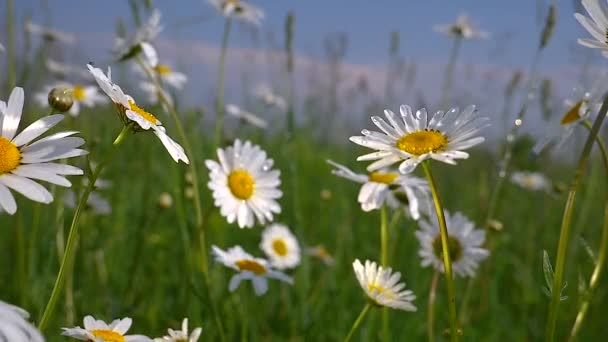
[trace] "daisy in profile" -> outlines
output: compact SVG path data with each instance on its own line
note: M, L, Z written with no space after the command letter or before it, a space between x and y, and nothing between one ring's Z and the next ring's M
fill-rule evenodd
M430 189L427 181L419 178L407 175L402 175L396 172L392 172L387 170L375 172L368 174L358 174L352 171L345 166L329 160L327 162L336 168L331 173L355 182L363 184L358 196L358 202L361 204L362 210L367 212L372 210L379 209L385 204L391 208L397 208L404 206L408 209L406 212L412 219L416 220L420 218L420 209L425 213L430 213Z
M448 230L449 240L449 251L454 273L460 276L466 276L473 277L480 262L489 256L489 251L481 247L485 240L485 231L481 229L476 229L473 222L469 221L464 215L459 212L452 215L445 210L445 217ZM423 219L418 221L420 228L415 234L420 244L419 256L422 258L421 264L423 267L432 266L434 269L443 273L444 269L442 245L440 233L437 221L435 220L431 223Z
M240 0L207 0L211 5L224 16L230 18L234 18L241 21L259 25L261 21L264 17L264 12L257 7Z
M279 224L273 224L264 229L262 236L262 240L259 246L270 260L272 266L280 270L294 268L299 265L301 256L299 244L296 238L286 225Z
M280 110L287 110L287 104L284 98L278 95L266 84L259 84L254 90L253 94L261 101L267 106L271 107L275 107Z
M469 40L476 39L484 39L489 37L489 34L474 27L470 21L469 17L465 14L460 14L455 23L444 25L440 25L433 27L434 31L441 33L453 38Z
M547 191L551 189L551 181L545 176L542 173L538 172L516 171L511 174L511 182L523 188L528 190L539 191Z
M121 38L116 39L113 50L118 60L123 61L133 57L143 52L144 59L152 66L155 67L158 63L158 56L156 51L152 44L154 40L163 29L160 23L161 14L159 10L155 9L149 17L137 30L133 36L127 39Z
M376 305L407 311L416 311L417 309L412 303L416 297L411 290L405 290L405 284L400 282L402 275L398 272L393 273L392 269L383 267L378 265L374 262L366 260L364 266L357 258L353 263L353 268L360 285L369 299Z
M461 111L457 108L452 108L448 112L438 111L429 118L426 109L422 108L414 114L409 106L402 105L400 109L402 118L398 118L390 109L384 112L388 122L377 116L372 116L372 121L382 132L362 130L363 136L353 136L349 139L356 144L376 150L376 151L356 158L360 161L377 160L366 168L371 172L399 162L399 171L404 174L412 172L418 164L427 159L433 159L450 164L456 164L456 159L466 159L469 155L464 150L483 142L484 138L478 135L481 129L487 126L488 118L478 116L475 106L469 106Z
M331 266L335 264L335 260L334 258L323 244L318 244L318 245L312 246L306 248L306 253L311 256L315 257L319 259L328 266Z
M273 160L268 158L265 151L248 141L244 143L237 139L233 145L224 149L218 147L217 154L219 162L207 159L205 163L210 172L210 180L207 186L213 191L214 205L220 208L221 215L227 218L228 223L237 222L240 228L246 227L250 228L254 226L255 218L262 224L273 221L273 214L281 212L281 208L276 200L282 196L282 192L278 188L280 184L280 171L272 170Z
M49 105L48 98L50 92L54 89L66 89L72 96L73 100L73 104L69 110L68 113L74 117L78 116L82 106L90 108L107 103L108 101L107 97L101 94L96 86L90 86L79 84L71 84L69 83L61 82L46 86L39 92L34 95L36 102L41 106L45 107Z
M77 40L76 36L73 34L61 31L53 28L45 27L39 25L32 22L28 20L25 25L25 31L31 34L39 36L48 41L58 41L67 44L74 44Z
M162 123L152 114L137 105L132 97L124 93L120 87L111 81L111 72L109 68L107 75L100 69L88 64L87 67L100 87L110 98L115 105L118 113L124 125L129 125L136 131L146 131L151 129L153 133L157 136L175 162L182 161L188 165L189 161L182 147L168 136Z
M154 66L148 65L146 62L146 67L149 67L155 76L160 80L161 84L166 85L178 90L182 89L188 80L186 74L176 71L173 67L168 64L159 63ZM134 65L133 71L139 75L146 78L148 75L145 70L144 71L140 65Z
M268 289L268 284L267 279L270 278L293 284L292 278L281 272L274 270L265 259L254 257L246 252L239 246L235 246L225 251L216 246L212 246L212 252L217 262L222 264L239 272L231 278L229 284L229 291L233 292L237 289L242 280L251 280L255 291L256 295L260 296L266 293Z
M576 19L591 35L593 39L586 38L578 39L578 43L584 46L591 48L600 49L605 57L608 57L608 41L606 38L606 33L608 29L608 12L606 9L604 0L582 0L582 4L590 17L589 18L579 13L575 13L574 15Z
M84 329L78 326L74 328L62 328L62 335L74 338L79 340L101 342L144 342L152 341L150 338L143 335L125 335L131 326L132 324L132 319L128 318L118 319L108 324L101 320L96 320L93 316L87 315L84 319Z
M155 338L153 342L197 342L202 332L202 328L199 327L195 329L189 334L188 329L188 318L184 318L182 322L182 330L174 330L170 328L168 330L169 335L165 336L161 338Z
M250 112L243 110L239 107L233 104L228 104L225 109L227 114L239 119L251 125L262 129L266 129L268 127L268 123L263 119L256 115Z
M8 214L14 214L17 209L17 204L9 189L13 190L34 201L47 204L53 201L51 193L33 180L40 180L65 187L71 187L71 182L64 176L71 175L82 175L83 171L76 167L60 163L53 163L52 161L80 156L87 154L84 150L77 148L85 143L82 138L70 137L78 132L72 131L60 132L35 141L39 137L62 120L64 115L49 115L34 122L17 134L17 130L21 119L24 100L24 93L22 88L17 87L13 89L7 103L0 100L0 205Z
M0 339L3 341L17 341L40 342L45 341L39 330L28 321L29 315L26 311L16 306L7 303L0 300Z

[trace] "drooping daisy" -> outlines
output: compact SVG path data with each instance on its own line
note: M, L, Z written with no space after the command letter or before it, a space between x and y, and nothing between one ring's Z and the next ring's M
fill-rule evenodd
M273 221L273 213L281 213L281 206L275 201L283 195L278 188L280 184L280 171L272 170L273 160L268 158L265 151L248 141L244 143L237 139L233 145L224 149L218 148L217 152L219 163L212 160L205 161L207 167L210 171L210 180L207 186L213 191L214 205L220 208L221 215L227 218L228 224L237 221L240 228L246 227L251 228L255 222L254 217L262 224Z
M265 129L268 127L268 123L263 119L256 115L250 112L243 110L237 106L233 104L228 104L225 109L227 114L228 114L252 125L253 126L263 129Z
M601 49L602 53L605 57L608 57L608 40L607 36L608 28L608 12L605 6L600 3L604 0L582 0L582 4L590 17L590 19L579 13L575 13L574 15L577 21L591 34L594 39L590 39L586 38L582 39L578 39L578 43L587 47Z
M478 116L475 106L471 105L461 111L457 108L452 108L448 112L438 111L429 119L425 108L419 109L414 116L409 106L404 105L400 106L401 120L390 110L385 110L385 115L389 123L377 116L372 116L372 121L382 132L362 130L363 136L354 136L350 138L352 142L378 151L357 157L358 161L378 160L366 167L368 171L375 171L400 161L399 171L404 174L412 172L420 162L430 158L450 164L456 164L456 159L466 159L470 155L463 151L484 141L483 137L477 136L480 130L486 126L488 118Z
M240 0L208 0L209 3L224 16L234 18L246 22L258 25L264 17L264 12L257 7Z
M87 315L84 319L84 329L78 326L74 328L62 328L62 335L85 341L106 342L145 342L152 341L150 338L143 335L125 335L131 326L132 324L132 319L127 317L122 319L116 319L108 325L108 324L101 320L96 320L93 316Z
M489 256L489 251L481 247L485 240L485 231L482 229L476 229L473 222L469 221L464 215L459 212L452 215L445 210L445 216L449 239L448 237L449 251L454 273L460 276L474 276L477 268L480 262ZM421 264L423 267L430 266L443 273L444 271L443 255L441 237L437 221L435 220L431 223L423 219L418 221L421 229L415 232L415 234L420 243L419 255L422 259Z
M547 191L551 189L551 183L549 179L539 172L516 171L511 174L511 182L525 189L536 191Z
M188 328L188 318L184 318L182 322L182 330L174 330L170 328L168 330L169 335L165 336L161 338L155 338L153 342L197 342L203 329L199 327L195 329L189 335Z
M420 210L426 213L430 213L430 189L426 180L408 175L404 175L388 170L366 174L358 174L352 171L345 166L328 160L328 163L336 168L331 172L334 174L352 181L363 184L358 196L358 201L365 212L369 211L379 209L385 204L391 208L397 208L402 206L409 208L406 212L415 220L420 219Z
M45 341L39 330L28 321L29 315L26 311L16 306L7 303L0 300L0 340L5 341L16 341L41 342Z
M264 229L261 240L260 247L270 260L272 266L280 270L293 268L300 264L300 248L297 239L289 229L287 226L280 224L273 224Z
M156 37L163 29L160 23L161 14L159 10L155 9L146 21L139 27L134 35L127 39L117 37L113 50L118 60L126 60L140 53L143 53L145 59L151 66L155 67L158 63L158 56L152 44L153 41Z
M132 97L124 93L120 87L111 81L111 72L109 68L107 76L100 69L88 64L87 66L89 70L93 75L100 88L107 94L116 106L118 114L125 125L129 125L137 130L147 130L152 129L152 132L158 137L175 162L181 160L188 164L189 160L182 147L168 136L161 122L152 114L137 105Z
M167 64L158 63L154 66L146 65L158 78L163 85L168 85L178 90L183 88L188 79L186 74L174 70L174 68ZM145 70L144 71L140 65L134 65L133 71L139 75L146 78L148 75Z
M284 98L276 94L268 85L264 84L259 84L254 90L254 95L259 99L266 105L271 107L275 107L280 110L286 110L287 106L286 102Z
M490 35L486 32L479 30L473 26L467 14L460 14L455 23L444 25L438 25L433 28L436 32L444 34L450 37L461 38L466 40L477 39L482 39L486 38Z
M231 278L229 284L229 291L234 292L242 280L251 280L255 291L256 295L260 296L267 292L268 288L267 278L271 278L293 284L292 278L281 272L274 270L265 259L254 257L246 252L239 246L235 246L225 251L216 246L212 246L212 250L215 257L216 262L222 263L225 266L236 270L238 273Z
M400 283L401 274L398 272L393 273L392 269L383 267L378 265L374 262L366 260L364 266L357 258L353 263L353 268L361 287L365 292L368 298L376 305L407 311L416 311L417 309L412 303L416 297L411 290L405 290L405 283Z
M65 89L73 94L73 104L69 110L68 113L74 117L79 115L81 106L84 106L90 108L99 105L104 104L108 102L107 97L101 94L96 86L90 86L79 84L73 84L62 82L46 86L39 92L35 94L35 101L41 106L45 107L49 105L48 100L48 96L50 91L55 88L60 89Z
M40 180L66 187L70 187L72 183L64 177L70 175L83 175L83 170L69 165L49 162L56 160L85 155L88 152L77 148L84 144L84 139L70 136L76 134L76 131L69 131L53 134L34 142L33 141L61 121L65 117L61 115L52 115L41 118L28 126L20 133L16 135L21 118L24 99L23 88L15 87L12 92L7 103L0 101L0 207L10 214L15 214L17 207L15 200L9 189L13 190L34 201L47 204L53 201L51 193L31 179Z
M53 28L45 27L39 25L32 22L28 20L25 25L25 31L33 35L37 35L48 41L59 41L66 44L74 44L77 40L76 36L73 34L61 31Z

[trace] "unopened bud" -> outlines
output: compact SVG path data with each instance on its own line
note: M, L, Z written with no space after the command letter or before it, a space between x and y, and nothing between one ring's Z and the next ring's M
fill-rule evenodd
M193 199L194 197L194 188L192 187L188 187L184 190L184 194L187 199Z
M189 170L185 175L185 179L188 184L193 184L193 179L194 181L193 175Z
M330 200L332 196L332 192L330 190L326 189L322 189L320 193L320 196L322 200Z
M69 88L61 87L59 88L54 88L49 92L48 97L48 102L51 108L63 113L69 111L72 106L74 102L74 97L73 90Z
M161 209L167 209L171 208L173 204L173 200L171 195L169 193L165 192L164 192L160 194L158 205Z
M489 219L486 224L487 224L487 227L493 230L498 231L502 231L504 228L504 226L502 222L498 220L494 219Z

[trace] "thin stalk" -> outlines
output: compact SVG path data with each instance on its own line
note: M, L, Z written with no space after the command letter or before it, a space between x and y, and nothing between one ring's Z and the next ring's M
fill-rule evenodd
M382 266L387 267L388 263L388 227L387 210L386 205L383 205L380 210L380 220L381 242L381 262ZM388 308L382 308L382 331L383 341L389 341L389 329L388 312Z
M365 317L371 306L371 303L368 302L363 309L354 323L345 339L344 338L344 342L347 342L351 340L354 334L359 327Z
M462 40L461 38L455 38L452 47L449 61L446 68L444 85L443 86L441 102L442 108L447 110L449 99L449 93L451 88L453 77L454 69L460 48Z
M556 323L560 300L562 284L564 273L566 254L568 246L573 210L578 187L586 168L586 163L591 151L594 142L608 110L608 95L606 95L604 101L584 146L575 175L571 184L563 215L556 259L555 272L552 287L551 300L548 312L548 317L546 329L546 341L551 342L554 340Z
M8 81L7 79L8 93L16 84L15 52L14 25L14 5L13 0L7 0L6 15L6 21L7 43L7 67Z
M440 232L443 252L442 252L445 271L446 284L448 297L448 306L450 325L450 341L458 341L458 325L456 311L456 304L452 270L451 257L449 251L449 238L442 204L438 192L437 186L432 174L430 166L428 161L424 161L422 164L424 171L430 186L436 211Z
M131 130L130 126L124 126L122 130L113 143L113 148L107 160L98 165L92 175L75 211L69 231L66 247L62 259L57 277L55 281L51 295L47 303L38 327L39 330L44 331L50 321L58 299L63 289L68 269L72 271L71 267L75 249L79 228L79 221L81 214L85 208L90 194L94 190L96 180L104 167L110 160L114 152Z
M232 19L227 16L225 23L222 41L221 50L219 69L217 93L216 104L216 116L215 139L215 146L220 148L222 140L224 119L224 97L225 69L227 50L232 23Z
M432 280L429 292L428 304L427 317L427 334L429 342L434 342L434 317L435 312L434 307L436 296L436 290L439 276L439 272L435 271Z

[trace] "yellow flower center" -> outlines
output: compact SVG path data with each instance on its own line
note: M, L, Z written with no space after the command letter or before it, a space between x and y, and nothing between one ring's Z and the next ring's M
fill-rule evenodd
M398 177L398 173L389 173L373 172L368 177L369 181L378 183L389 184L393 183L396 178Z
M172 69L167 65L163 64L158 64L154 69L159 75L164 76L168 75L172 73Z
M265 266L254 260L246 259L241 259L243 260L239 260L235 263L238 268L242 271L250 271L257 275L261 275L266 273L267 271L265 267Z
M385 296L385 297L389 299L393 299L397 298L395 292L379 284L374 283L370 283L369 285L368 283L368 290L371 292L376 292Z
M129 100L130 110L136 113L146 120L155 125L158 125L159 123L155 116L141 108L141 107L137 106L135 102L131 100Z
M281 239L277 239L273 241L272 247L275 252L279 255L281 256L285 256L286 255L288 251L286 243L282 240Z
M247 171L238 169L231 172L228 177L228 186L233 195L239 199L246 200L250 198L253 194L255 186L254 179Z
M0 137L0 175L13 171L15 169L19 166L21 158L21 153L19 149L10 141L4 137Z
M444 149L448 143L447 137L437 130L424 130L410 133L403 136L396 142L396 147L401 150L410 154L417 156L432 152L436 152Z
M125 337L117 332L111 330L101 329L96 329L91 331L91 332L96 338L100 338L105 342L124 342L126 341Z
M560 122L561 125L567 125L580 119L581 118L580 113L580 109L585 100L582 99L579 101L571 108L568 111L563 117Z
M448 249L450 254L451 262L453 263L457 261L462 257L463 251L460 241L452 237L448 237ZM439 259L443 261L443 251L441 239L441 235L437 235L434 239L432 243L433 250L435 254Z
M75 85L73 89L74 98L78 101L82 101L86 99L86 95L84 87L81 85Z

